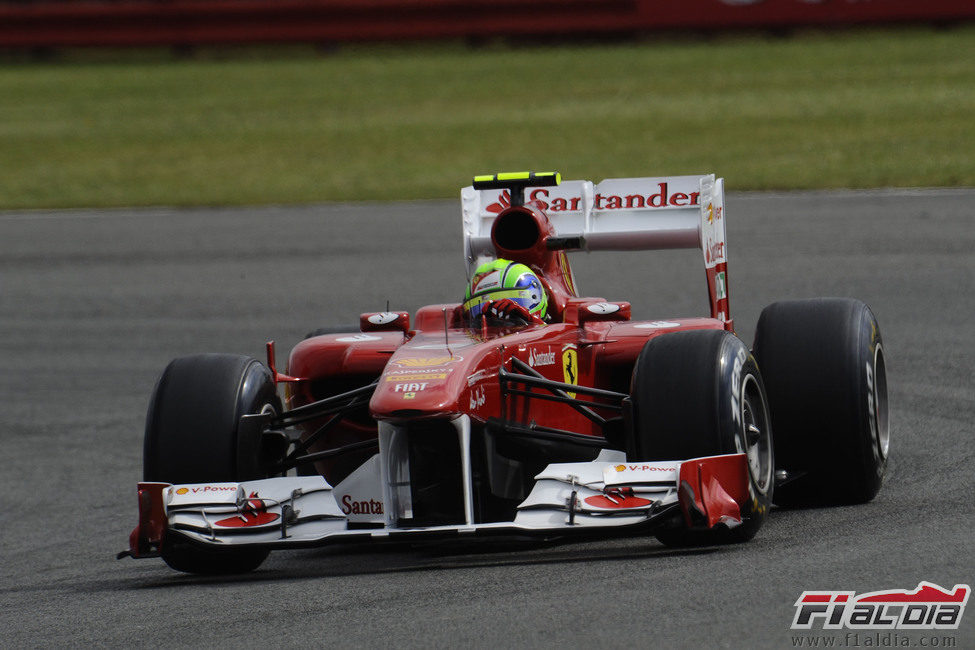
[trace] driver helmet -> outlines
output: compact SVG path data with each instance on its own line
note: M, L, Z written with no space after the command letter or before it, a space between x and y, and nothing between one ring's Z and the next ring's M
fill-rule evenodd
M480 315L484 304L494 300L509 299L521 305L540 318L545 318L548 304L546 292L538 276L526 265L504 259L499 259L484 263L477 267L467 287L463 307L466 318L472 319Z

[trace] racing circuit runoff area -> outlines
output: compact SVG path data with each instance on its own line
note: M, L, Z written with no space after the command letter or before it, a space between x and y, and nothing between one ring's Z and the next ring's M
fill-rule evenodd
M755 539L743 545L674 551L645 536L562 542L516 541L355 546L275 552L256 573L226 579L178 575L158 560L116 561L136 517L135 485L141 477L143 420L154 383L170 358L202 352L231 352L263 358L265 340L275 339L281 357L315 327L356 322L359 313L390 308L414 311L420 305L458 300L464 285L458 201L264 208L0 213L0 240L5 244L0 305L0 388L7 404L0 417L0 444L7 462L0 494L0 619L9 647L189 645L361 646L630 647L975 647L975 616L966 612L952 631L790 629L803 591L913 591L923 581L946 588L973 582L972 423L975 419L971 291L975 277L975 232L970 225L975 190L886 191L735 194L726 197L730 307L740 337L750 345L759 311L775 299L849 295L867 301L881 323L887 356L892 448L887 480L875 500L863 506L774 511ZM581 293L632 302L634 318L651 319L701 314L706 308L698 252L573 254Z

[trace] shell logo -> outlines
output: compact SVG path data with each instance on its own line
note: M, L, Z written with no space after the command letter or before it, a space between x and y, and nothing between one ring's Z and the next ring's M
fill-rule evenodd
M189 492L188 488L182 487L183 488L179 488L176 490L176 494L181 495L187 494Z
M622 472L626 470L626 466L624 465L616 465L614 469L618 472Z

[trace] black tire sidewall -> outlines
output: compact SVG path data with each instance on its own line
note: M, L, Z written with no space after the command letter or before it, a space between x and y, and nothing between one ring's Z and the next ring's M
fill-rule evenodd
M239 422L243 415L261 412L268 405L280 412L280 404L270 372L260 363L247 356L208 354L177 358L169 364L157 384L148 408L144 446L144 480L181 483L235 482L266 477L261 465L259 438L242 440ZM216 575L248 572L258 567L270 552L265 548L211 549L195 544L177 535L169 534L161 550L162 559L173 569L190 573Z
M757 364L745 345L733 334L720 330L696 330L663 335L648 341L635 363L631 388L631 420L628 429L628 458L632 460L685 460L690 458L736 453L747 449L741 411L742 389L749 377L754 378L768 422L766 401L762 379ZM768 444L769 463L765 489L761 488L749 468L750 499L742 514L742 524L736 528L697 532L675 531L675 535L657 536L667 543L710 543L749 540L763 524L772 500L772 445Z
M874 387L879 375L876 362L878 346L882 348L882 341L877 321L869 308L864 303L859 311L858 371L857 384L853 393L858 396L858 417L863 434L855 437L856 442L848 462L859 481L851 495L853 502L868 501L876 495L881 487L887 466L887 457L880 449L877 427L877 414L874 405Z
M177 483L223 482L263 478L257 453L258 445L254 440L243 443L255 449L253 462L238 462L238 426L240 418L245 414L258 413L267 405L280 409L273 380L265 367L252 358L235 355L206 354L179 358L169 364L156 386L148 409L144 442L144 480Z
M776 503L789 506L858 503L871 500L880 489L887 468L887 456L881 453L877 433L878 415L873 405L873 385L880 381L886 386L885 366L877 369L877 352L883 345L877 320L865 303L854 299L828 298L773 303L764 309L757 325L754 351L766 380L779 469L798 478L781 486L777 492ZM884 414L886 418L886 394L884 390Z

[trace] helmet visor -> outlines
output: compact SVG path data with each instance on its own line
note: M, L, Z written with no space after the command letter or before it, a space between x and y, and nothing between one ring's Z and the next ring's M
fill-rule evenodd
M473 318L480 316L485 305L495 300L508 299L524 307L531 312L538 311L540 306L538 298L538 290L530 288L516 289L499 289L476 296L466 301L463 305L464 310Z

